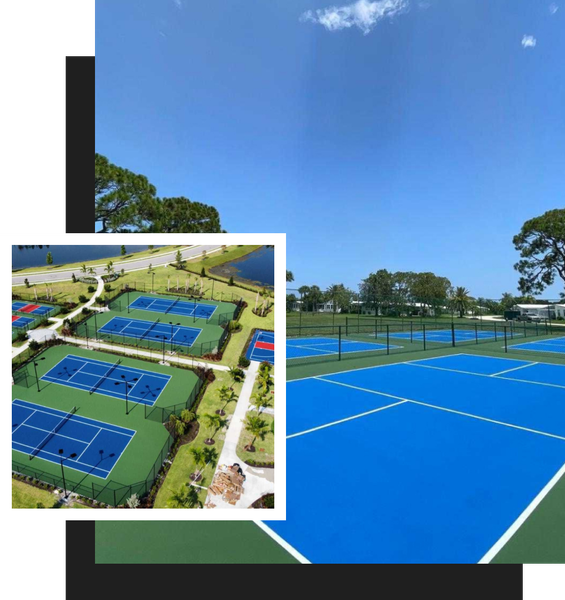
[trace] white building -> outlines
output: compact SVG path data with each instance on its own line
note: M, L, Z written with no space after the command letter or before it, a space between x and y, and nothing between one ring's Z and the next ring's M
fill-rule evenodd
M545 319L565 318L565 304L517 304L512 307L512 309L520 312L521 316L530 317L535 317Z

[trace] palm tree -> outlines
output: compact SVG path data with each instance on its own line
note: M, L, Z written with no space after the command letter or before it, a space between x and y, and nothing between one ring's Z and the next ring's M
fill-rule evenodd
M86 264L83 263L81 266L80 271L84 274L86 274L88 272L88 268L87 268Z
M242 382L245 378L245 373L243 370L236 366L232 367L230 367L228 372L232 379L234 383Z
M167 505L171 508L196 508L194 507L202 508L202 503L199 499L198 492L195 487L183 484L179 491L173 493L169 500L167 501Z
M292 272L288 270L286 270L286 282L293 282L294 280L294 276Z
M245 430L249 432L254 437L251 443L247 445L244 449L249 452L255 452L254 444L258 436L262 441L265 438L267 425L266 421L258 416L255 416L248 414L244 422Z
M214 432L211 436L204 440L204 444L211 445L215 444L214 436L216 435L219 430L227 424L227 419L222 419L220 415L216 414L211 414L207 413L200 416L200 419L204 424L206 428L213 428Z
M228 386L223 385L218 391L220 401L224 402L223 408L216 410L216 414L220 416L226 415L225 410L230 402L237 400L238 398L231 388L226 387Z
M195 447L191 447L189 451L192 457L197 468L195 472L190 475L191 481L199 481L202 477L202 472L207 463L205 454L203 450L199 448Z
M105 270L108 274L109 276L114 270L113 263L114 262L110 261L106 264Z
M169 421L173 427L177 435L180 436L184 435L187 425L182 419L175 415L171 414Z
M469 295L470 292L464 286L456 287L452 298L455 308L459 313L459 317L463 318L471 299Z
M271 399L268 393L256 393L251 395L251 404L255 407L259 414L266 408L271 405Z
M96 273L94 268L93 267L89 267L88 270L88 274L91 275L95 275Z
M267 392L273 384L273 379L271 376L268 372L264 371L265 372L259 373L257 380L259 389L265 389Z

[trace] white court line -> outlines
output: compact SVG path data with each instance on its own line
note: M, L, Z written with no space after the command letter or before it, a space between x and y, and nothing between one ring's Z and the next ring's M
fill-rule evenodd
M456 373L465 374L492 379L493 376L485 374L447 368L428 365L418 364L413 362L411 363L405 363L412 366ZM565 389L565 386L555 384L525 380L516 379L516 378L498 376L497 379L518 382L533 385L537 385L561 389ZM542 364L541 362L536 364Z
M526 521L543 500L555 486L562 477L565 476L565 463L516 520L499 539L479 561L478 564L485 564L490 563L493 559L508 542Z
M438 410L460 415L491 423L508 427L565 441L565 437L508 423L472 414L427 403L390 394L339 382L325 379L322 377L315 377L319 380L354 389L407 402Z
M125 431L130 432L135 435L136 431L125 428L115 425L113 427L118 427L124 430L124 431L117 431L103 426L112 424L88 417L84 417L75 413L72 417L76 417L76 422L87 426L95 427L99 429L103 429L110 432L131 437ZM60 415L55 415L51 412L45 410L37 409L30 409L29 407L22 404L16 405L27 409L46 414L52 417L56 417ZM101 424L101 426L91 424L83 421L85 419ZM19 399L15 399L13 403L18 402L29 402ZM40 406L30 402L28 403L36 406ZM83 439L82 441L86 443Z
M97 467L86 463L80 463L73 459L67 458L65 460L65 468L73 468L72 466L68 466L68 462L79 464L90 469L91 470L87 474L96 476L106 480L107 476L103 477L92 472L92 470L97 470L105 472L108 474L112 471L108 470L101 467ZM38 453L44 453L49 455L54 456L59 460L50 462L60 462L60 456L51 452L41 449ZM23 443L19 442L13 442L18 445L33 449L32 451L37 449L37 447L33 447ZM46 461L48 459L42 458L39 454L35 456ZM85 473L79 469L73 469L81 472ZM26 453L30 455L32 453ZM25 452L18 450L23 453Z
M84 440L83 440L62 434L58 432L53 433L53 431L46 430L46 429L34 426L29 425L25 425L26 428L30 428L47 433L49 434L43 438L46 440L52 432L55 437L60 437L72 440L83 444L89 443ZM41 445L41 441L39 445Z
M293 434L287 435L286 439L290 439L317 431L366 416L403 404L410 402L407 400L402 400L402 401L388 405L349 417L339 420L332 422ZM368 391L367 389L362 391Z
M539 363L535 362L531 362L531 363L523 365L513 368L498 372L498 373L491 374L490 377L497 377L503 374L530 367Z
M21 405L17 404L15 405L18 406L22 408L25 408L32 411L31 414L22 421L18 427L12 431L12 437L21 426L25 424L27 420L33 416L37 411Z
M99 430L92 439L87 445L81 454L77 457L76 461L79 461L82 456L90 446L103 429L99 429Z
M49 372L52 370L66 358L72 358L88 364L98 364L106 366L109 362L93 359L87 358L75 355L70 354L65 357L58 362ZM156 372L149 371L142 369L125 365L123 363L119 365L120 369L131 372L144 373L149 373L156 377L165 378L169 379L171 376Z
M285 550L298 561L303 564L312 564L309 560L280 536L271 529L264 523L260 521L253 522Z

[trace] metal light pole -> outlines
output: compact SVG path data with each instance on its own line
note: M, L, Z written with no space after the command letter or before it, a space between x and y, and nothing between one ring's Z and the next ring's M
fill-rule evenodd
M63 455L64 451L63 449L59 449L60 461L62 474L63 484L64 498L67 500L68 496L66 488L66 483L64 473L63 460L64 462L65 458ZM74 459L77 455L76 453L72 453L68 458Z
M171 352L173 352L173 336L174 338L173 327L175 326L179 326L182 324L178 323L174 324L171 322L168 323L171 325Z
M128 390L134 387L132 385L130 388L130 383L139 381L138 380L138 378L134 378L128 381L126 380L125 375L121 375L122 381L115 382L114 386L115 385L120 385L124 384L125 385L125 389L126 411L126 415L130 414L129 413L128 394Z
M37 375L37 368L38 364L35 360L33 363L34 364L35 378L36 376L37 391L39 392L41 391L39 385L39 379ZM45 357L40 357L42 358L36 359L39 361L45 360Z

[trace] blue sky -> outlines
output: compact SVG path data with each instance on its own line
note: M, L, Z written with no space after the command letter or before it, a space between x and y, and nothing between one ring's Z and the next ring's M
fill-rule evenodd
M512 266L518 257L510 241L525 220L563 204L565 140L565 0L395 0L348 2L321 0L220 0L212 3L187 0L96 0L96 150L115 163L148 176L161 197L182 195L218 207L224 228L232 232L287 232L287 264L296 276L295 285L343 283L355 289L360 279L376 269L432 271L470 289L475 296L498 297L504 291L516 292L517 275ZM545 296L557 296L562 286L553 286Z

